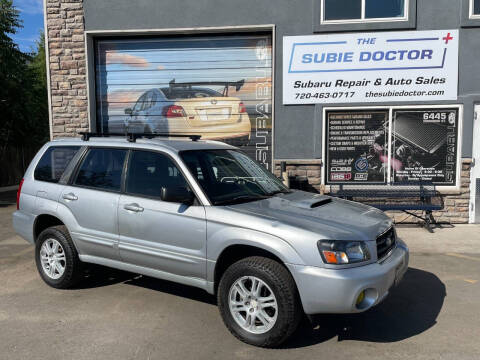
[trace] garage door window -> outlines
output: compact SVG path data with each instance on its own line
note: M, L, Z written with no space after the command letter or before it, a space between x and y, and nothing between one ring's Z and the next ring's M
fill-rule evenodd
M272 77L272 55L271 34L250 34L244 35L218 36L134 37L96 40L96 93L97 127L103 132L118 133L131 132L173 134L199 134L204 139L220 140L241 147L252 157L263 163L269 169L271 165L272 127L271 95Z

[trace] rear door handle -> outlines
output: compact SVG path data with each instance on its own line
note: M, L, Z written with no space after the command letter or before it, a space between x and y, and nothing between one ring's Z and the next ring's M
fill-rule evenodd
M72 193L68 193L63 195L63 199L67 200L72 201L78 200L78 197L74 194Z
M135 203L131 203L133 204L128 204L124 205L124 209L129 210L127 211L139 212L143 212L144 210L144 208Z

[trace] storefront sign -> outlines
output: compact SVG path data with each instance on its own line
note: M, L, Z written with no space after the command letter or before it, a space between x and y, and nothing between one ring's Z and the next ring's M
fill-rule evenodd
M325 115L325 184L347 183L351 184L374 183L378 184L415 182L424 181L443 186L455 186L457 181L458 162L459 111L458 107L402 108L368 110L326 110Z
M345 34L283 37L283 104L335 103L436 100L457 100L458 77L458 30L441 30L437 31L421 31Z

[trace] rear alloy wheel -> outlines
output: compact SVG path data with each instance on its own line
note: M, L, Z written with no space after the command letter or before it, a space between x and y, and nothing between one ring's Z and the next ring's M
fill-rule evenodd
M37 239L36 243L35 256L37 268L43 280L49 285L55 288L69 288L75 285L80 279L83 272L83 265L79 259L78 254L68 231L66 227L62 225L48 228L41 232Z
M301 308L294 280L286 268L272 259L261 257L249 257L233 264L226 270L221 279L218 290L218 302L223 321L232 334L242 341L256 346L267 347L274 347L279 345L283 342L295 331L302 316Z

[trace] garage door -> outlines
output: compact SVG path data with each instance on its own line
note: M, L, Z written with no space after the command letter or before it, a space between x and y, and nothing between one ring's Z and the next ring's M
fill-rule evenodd
M269 168L271 164L272 124L271 109L272 57L271 36L263 34L251 35L119 38L98 39L95 44L96 54L96 96L97 128L105 133L128 132L183 134L199 134L205 139L221 140L238 146Z

